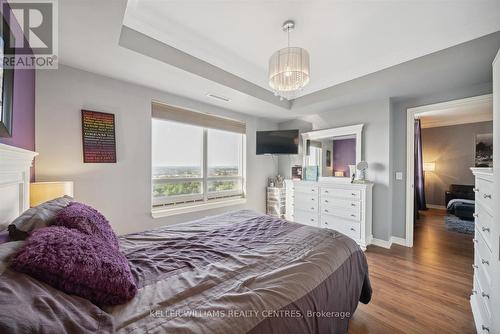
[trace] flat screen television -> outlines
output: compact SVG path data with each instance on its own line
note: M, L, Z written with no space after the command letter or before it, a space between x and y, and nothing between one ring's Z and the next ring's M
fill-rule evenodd
M271 154L298 154L299 130L277 130L273 131L256 131L256 155Z

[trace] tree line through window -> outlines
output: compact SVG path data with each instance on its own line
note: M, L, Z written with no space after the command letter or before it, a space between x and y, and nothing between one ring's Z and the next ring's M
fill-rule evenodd
M160 205L193 201L206 201L217 198L243 195L244 183L243 174L244 134L207 128L160 119L152 119L152 183L153 205Z

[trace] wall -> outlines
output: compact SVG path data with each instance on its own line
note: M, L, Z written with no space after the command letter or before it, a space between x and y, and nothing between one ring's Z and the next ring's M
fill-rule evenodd
M493 122L486 122L474 123L422 129L423 155L424 162L435 162L436 169L432 172L426 172L425 177L425 188L426 200L428 204L443 206L445 205L445 193L451 184L457 184L474 185L474 177L469 168L474 166L475 144L475 138L476 134L493 133Z
M298 119L294 119L286 122L279 123L279 130L299 129L299 149L297 155L282 155L278 157L278 173L286 178L291 179L291 167L296 165L303 166L303 153L305 149L303 147L303 143L301 133L312 131L312 124L306 121Z
M13 104L13 124L12 137L0 137L0 143L14 146L29 150L34 150L35 146L35 69L27 69L15 68L14 73ZM20 29L14 19L11 24L11 29L15 31ZM0 1L0 6L3 6L4 1Z
M391 133L393 137L391 144L392 157L391 161L392 165L391 171L392 195L392 214L393 218L392 223L392 235L401 238L405 238L406 232L406 138L407 109L427 105L487 94L492 93L492 86L491 82L486 82L460 87L456 87L449 90L437 92L433 94L406 98L391 99ZM404 176L402 180L395 180L395 172L402 172Z
M391 197L390 192L390 174L389 170L390 158L389 139L390 141L390 106L389 99L384 99L337 109L331 111L303 117L302 121L311 123L314 130L345 126L363 123L363 149L362 156L369 164L369 168L367 174L368 179L375 182L373 198L374 203L373 212L373 234L376 239L389 240L391 233L391 203L386 199ZM284 159L280 161L279 170L286 170L290 168L289 162ZM289 124L280 124L280 128L291 125ZM302 123L304 128L307 126Z
M36 150L41 154L36 160L37 165L36 176L38 181L67 180L74 181L76 200L90 204L107 216L116 232L121 234L153 228L157 226L191 220L233 209L245 207L264 212L265 206L265 190L267 178L277 173L277 161L270 156L255 156L255 130L275 130L278 124L261 119L256 118L181 97L120 81L61 65L57 71L38 71L36 81ZM247 122L247 190L248 196L246 205L212 210L158 219L151 219L151 100L156 100L191 109L220 115ZM117 164L86 164L82 163L81 108L114 113L116 118Z

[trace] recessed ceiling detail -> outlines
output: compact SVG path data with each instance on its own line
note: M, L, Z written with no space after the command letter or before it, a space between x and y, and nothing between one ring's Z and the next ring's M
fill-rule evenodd
M269 56L278 49L287 46L279 27L285 19L292 18L300 28L293 32L293 43L309 51L314 80L296 96L300 97L450 47L500 30L500 2L496 1L294 1L198 1L194 0L172 1L129 0L123 22L124 25L269 91L267 68Z

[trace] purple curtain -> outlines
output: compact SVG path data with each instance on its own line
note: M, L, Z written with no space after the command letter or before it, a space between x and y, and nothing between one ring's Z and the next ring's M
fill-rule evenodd
M414 208L415 212L415 217L418 218L418 210L426 210L425 188L424 186L425 182L424 177L423 164L422 143L421 124L420 119L416 119L414 124L415 130L415 139L414 159L415 167L414 178L415 204Z

